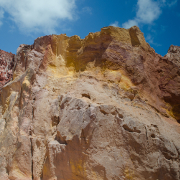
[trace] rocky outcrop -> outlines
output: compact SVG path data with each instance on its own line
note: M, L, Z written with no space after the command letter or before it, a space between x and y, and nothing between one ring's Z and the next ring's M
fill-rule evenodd
M0 50L0 89L7 83L12 80L13 73L13 69L15 64L14 63L14 54L6 52L2 50Z
M100 32L89 34L85 39L81 39L77 36L69 37L65 35L58 35L46 36L36 39L33 45L21 45L18 49L15 58L16 65L14 71L12 81L3 86L1 91L0 136L0 179L7 180L82 180L155 180L180 180L180 145L179 138L180 134L179 115L179 63L178 47L172 46L165 57L159 55L145 42L142 32L135 26L127 30L122 28L110 27L102 28Z

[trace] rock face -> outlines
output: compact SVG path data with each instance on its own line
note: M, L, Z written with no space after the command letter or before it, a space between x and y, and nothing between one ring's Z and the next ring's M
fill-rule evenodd
M0 89L8 82L12 79L13 73L13 69L15 64L13 63L15 63L14 60L14 54L5 52L6 51L0 50Z
M33 45L22 45L18 48L16 57L11 62L15 61L16 65L13 72L13 80L5 85L1 89L0 113L0 179L5 180L131 180L180 180L180 127L179 123L180 117L180 62L179 47L171 46L165 58L159 55L146 43L143 35L139 28L135 26L129 29L110 27L102 28L100 32L89 34L85 39L81 39L77 36L69 37L65 35L54 35L41 37L35 40Z

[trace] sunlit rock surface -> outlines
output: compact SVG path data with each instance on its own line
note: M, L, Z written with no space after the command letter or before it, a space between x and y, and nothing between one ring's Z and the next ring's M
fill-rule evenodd
M17 53L11 62L16 64L12 70L13 78L8 84L2 84L0 107L0 179L5 180L131 180L180 180L180 123L180 63L179 47L171 46L166 57L159 56L145 41L143 34L137 26L127 29L112 27L102 28L100 32L89 34L84 40L77 36L69 37L63 34L46 36L36 39L33 45L22 45L18 48Z

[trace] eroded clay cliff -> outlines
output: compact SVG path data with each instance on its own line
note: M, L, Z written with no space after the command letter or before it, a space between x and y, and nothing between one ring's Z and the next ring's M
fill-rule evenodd
M110 27L102 28L100 32L89 34L84 40L77 36L69 37L63 34L46 36L36 39L33 45L20 45L14 58L10 62L17 64L12 68L13 80L3 86L1 92L0 111L0 179L5 180L113 180L180 180L180 127L179 123L180 119L180 48L176 46L171 46L166 57L159 56L145 41L143 33L135 26L129 29Z

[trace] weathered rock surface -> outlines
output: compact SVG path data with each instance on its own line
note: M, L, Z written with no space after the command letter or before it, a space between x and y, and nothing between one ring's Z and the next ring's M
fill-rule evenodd
M13 73L13 69L15 65L14 62L14 54L6 52L2 50L0 50L0 89L8 82L12 79Z
M180 107L180 90L179 47L171 46L167 55L163 57L155 53L153 49L145 42L142 32L135 26L127 30L113 27L107 27L96 33L90 33L85 39L81 39L77 36L69 37L65 35L56 35L41 37L35 40L33 45L21 45L18 49L14 60L16 64L13 75L13 80L5 85L1 89L0 114L0 179L5 180L113 180L180 180L180 127L179 123L180 117L179 113Z

